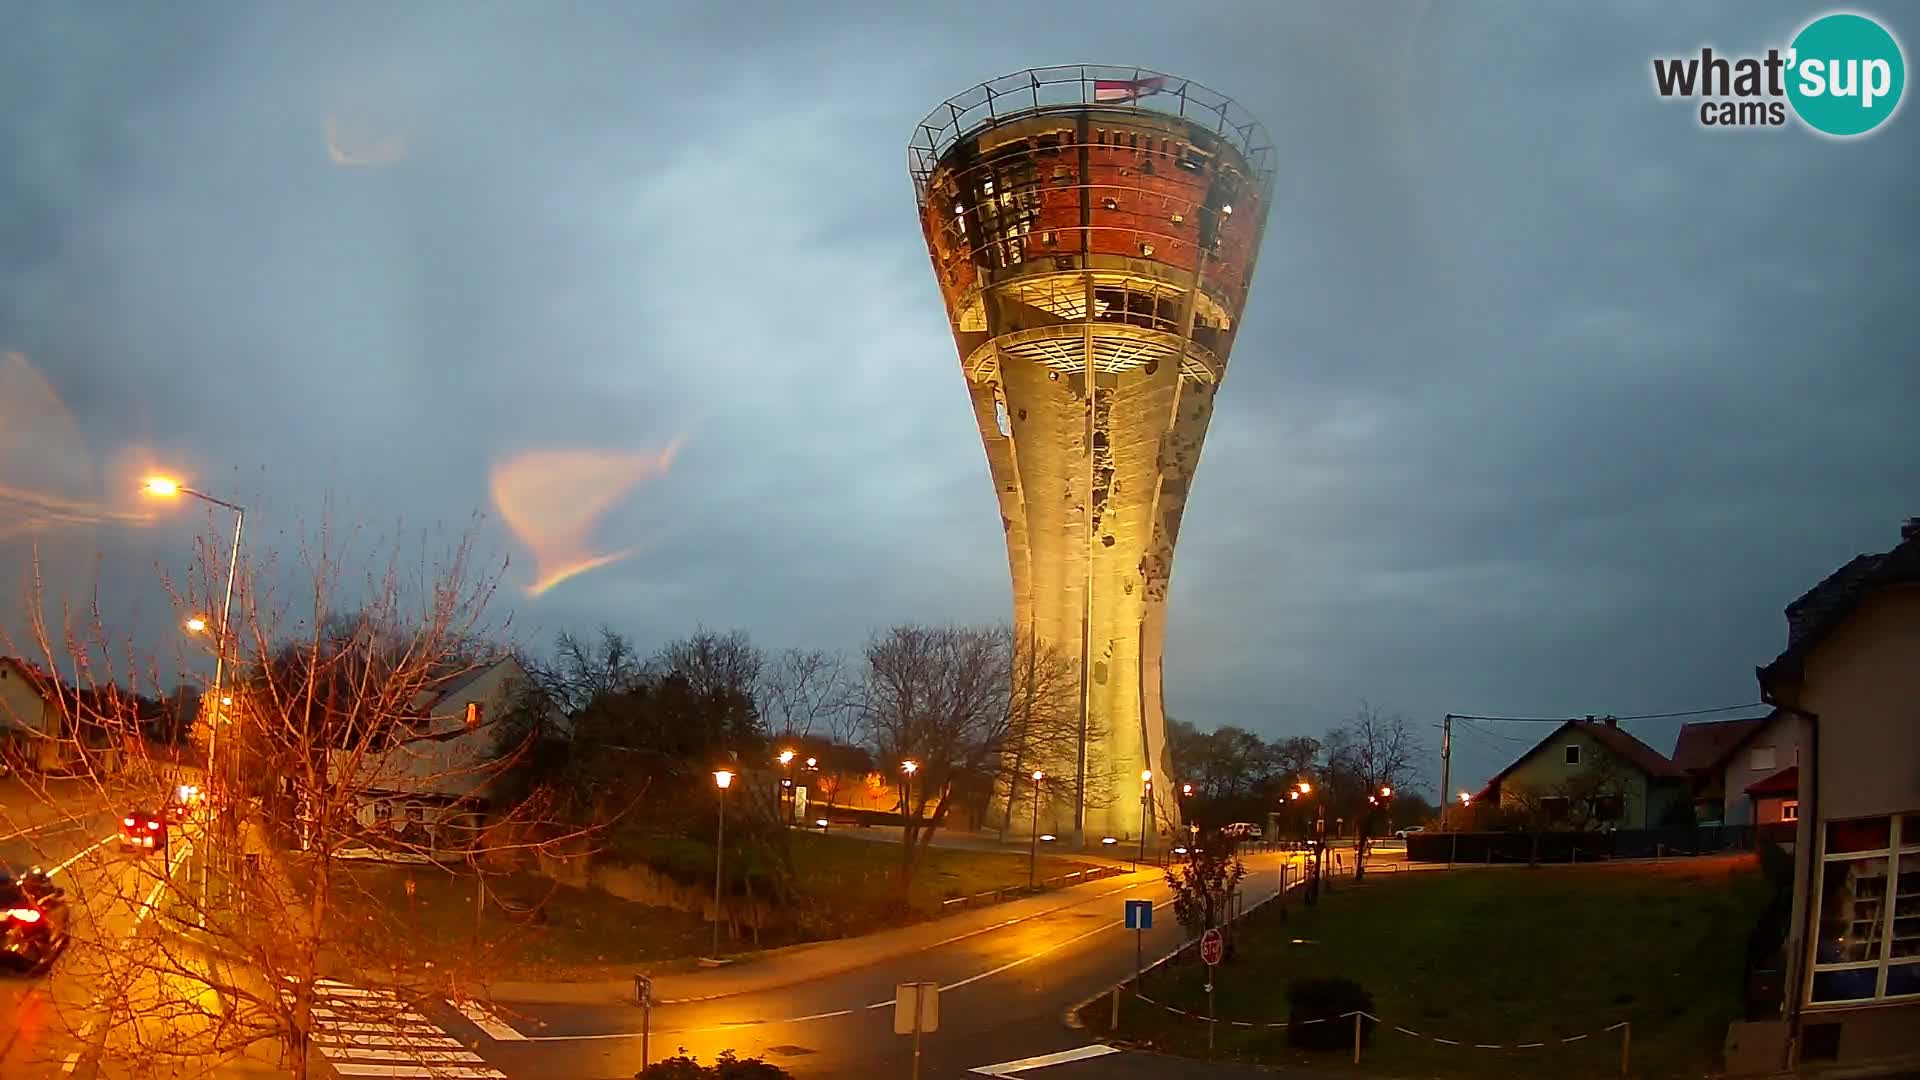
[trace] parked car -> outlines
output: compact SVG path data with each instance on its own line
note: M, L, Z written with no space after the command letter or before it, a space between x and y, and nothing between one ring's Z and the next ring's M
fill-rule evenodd
M1223 836L1235 839L1243 839L1258 840L1262 838L1262 830L1257 824L1246 822L1236 822L1225 826L1221 831Z
M1426 832L1425 826L1411 826L1396 830L1394 836L1399 839L1404 840L1411 836Z

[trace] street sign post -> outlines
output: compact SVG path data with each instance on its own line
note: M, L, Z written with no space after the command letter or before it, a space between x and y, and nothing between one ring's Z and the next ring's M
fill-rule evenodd
M650 977L636 973L634 981L636 1003L643 1009L642 1032L642 1057L641 1070L645 1071L650 1061L650 1016L653 1003L653 994Z
M1216 928L1208 928L1203 934L1200 944L1201 958L1208 967L1207 983L1205 987L1208 998L1208 1048L1210 1052L1213 1048L1215 1005L1215 975L1214 970L1223 957L1224 943L1220 931Z
M1144 978L1143 948L1143 933L1152 928L1153 905L1151 900L1141 899L1126 899L1124 903L1125 927L1136 931L1136 973L1139 978Z
M939 984L935 982L915 982L896 985L894 1026L895 1034L911 1034L913 1038L913 1079L918 1080L920 1072L921 1034L938 1031L938 1002Z

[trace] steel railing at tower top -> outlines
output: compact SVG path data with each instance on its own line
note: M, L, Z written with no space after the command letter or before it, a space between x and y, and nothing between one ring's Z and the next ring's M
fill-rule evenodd
M1263 190L1272 182L1275 152L1270 138L1257 120L1233 100L1191 80L1149 69L1090 65L1073 65L1030 69L983 82L941 103L917 126L909 147L909 166L918 193L924 196L927 183L940 159L958 142L992 126L1049 112L1065 112L1089 108L1129 110L1181 118L1204 127L1238 151ZM1156 81L1158 89L1123 101L1097 101L1096 83L1148 84Z

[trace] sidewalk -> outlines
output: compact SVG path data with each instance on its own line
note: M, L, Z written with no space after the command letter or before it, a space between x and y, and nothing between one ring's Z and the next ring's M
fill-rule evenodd
M810 943L755 954L722 968L682 974L662 974L653 978L655 1005L666 1006L763 991L835 975L954 942L959 939L1074 906L1133 887L1161 881L1162 870L1145 866L1138 870L1035 896L858 937ZM634 983L628 979L573 983L495 982L488 987L494 1001L530 1004L634 1004Z

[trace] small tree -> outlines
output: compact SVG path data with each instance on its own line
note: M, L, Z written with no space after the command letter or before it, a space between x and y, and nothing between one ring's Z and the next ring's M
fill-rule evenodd
M1217 833L1205 835L1191 851L1187 862L1168 868L1164 877L1173 894L1173 904L1176 918L1191 937L1223 923L1228 915L1228 903L1247 873L1232 840Z
M1340 805L1350 807L1357 825L1355 844L1355 879L1361 880L1375 825L1394 789L1406 787L1416 779L1423 748L1408 719L1402 714L1385 714L1363 700L1344 726L1331 733L1328 740L1328 774L1334 785L1333 795Z

